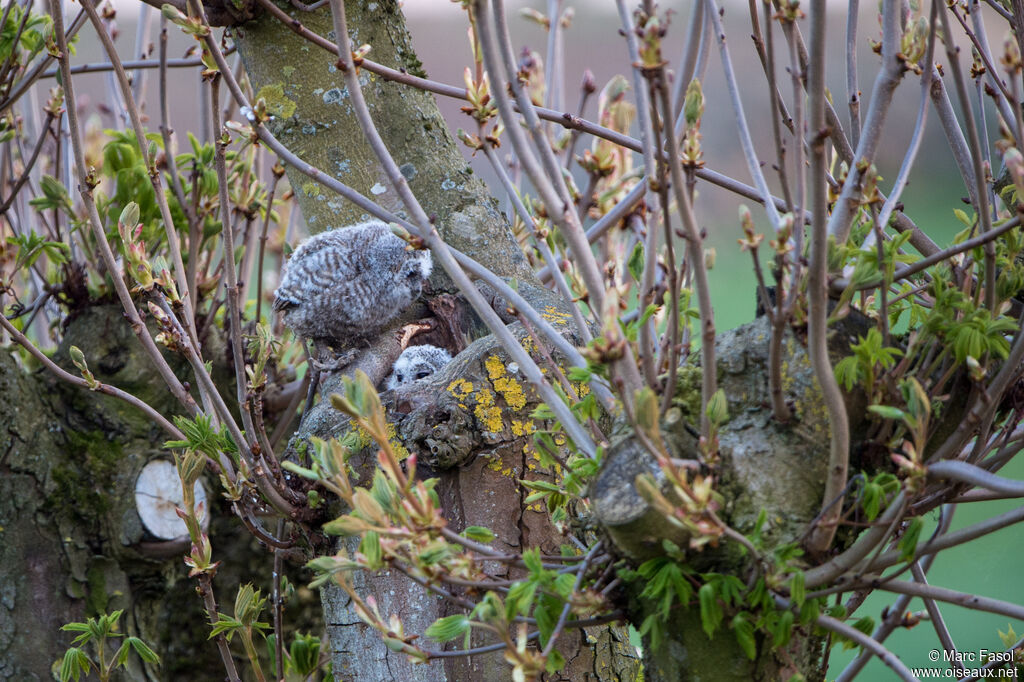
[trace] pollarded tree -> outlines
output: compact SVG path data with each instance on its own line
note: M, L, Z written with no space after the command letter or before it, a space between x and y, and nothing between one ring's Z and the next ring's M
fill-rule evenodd
M463 87L436 83L423 75L394 2L163 4L158 52L132 64L113 42L113 13L86 0L77 15L13 4L4 9L0 106L6 126L3 167L3 329L14 342L2 364L7 431L0 512L6 540L0 565L11 590L0 669L17 676L43 675L65 646L53 637L60 623L126 606L125 629L157 643L166 667L194 677L203 669L187 638L170 637L160 614L175 610L177 593L163 587L170 559L186 556L228 678L269 665L258 639L272 628L270 663L277 676L309 674L318 667L316 638L292 635L282 606L295 560L308 561L319 584L334 673L340 679L635 678L637 665L621 624L634 624L643 639L645 680L821 678L836 642L863 647L839 678L851 680L874 655L906 680L915 676L884 644L914 596L923 598L942 650L957 651L939 605L952 602L1020 620L1019 605L930 585L925 576L936 554L1022 520L1020 509L951 532L955 505L1024 495L1021 483L997 475L1019 450L1021 334L1018 195L1024 184L1020 101L1021 49L1013 38L991 51L984 21L1021 25L1024 3L932 3L925 9L882 0L877 75L862 115L856 76L857 6L851 3L847 25L848 111L837 112L825 78L831 47L823 3L750 3L754 42L770 95L775 178L766 177L752 140L716 2L693 2L679 59L664 48L669 17L652 3L618 4L627 67L602 90L596 123L582 117L595 85L585 79L578 115L567 114L562 53L571 18L560 1L530 15L548 31L547 55L514 56L503 0L464 1L474 50ZM311 233L381 218L415 249L429 249L436 266L426 296L343 370L321 373L275 317L266 284L295 239L293 195ZM761 205L772 237L766 244L747 208L740 209L740 247L752 254L761 315L749 324L721 334L715 327L696 191L711 182ZM953 246L940 248L901 202L933 107L973 208ZM716 172L702 142L705 91L713 83L728 91L752 187ZM904 90L919 93L919 115L894 183L884 184L873 164L893 101ZM430 95L461 98L473 127L457 137L490 162L511 207L507 217L467 168ZM171 66L200 68L203 133L188 146L172 130L166 74ZM395 358L409 343L445 346L455 359L430 377L376 394ZM102 133L81 116L79 83L90 70L106 70L120 123ZM221 518L207 530L204 471L238 524L270 551L253 554ZM230 616L214 599L221 586L270 574L272 625L261 624L262 594L243 584ZM68 43L82 29L100 37L107 64L80 65ZM878 625L856 612L872 590L899 595ZM977 54L969 75L992 109L976 111L954 38ZM196 40L197 57L168 58L167 31L179 29ZM142 119L145 72L159 68L159 104ZM1006 172L991 181L990 122ZM1013 631L991 667L1014 665ZM55 64L59 85L40 108L42 84ZM64 659L67 676L86 664L84 650ZM941 508L939 526L925 538L923 515ZM720 54L721 76L707 66L712 48Z

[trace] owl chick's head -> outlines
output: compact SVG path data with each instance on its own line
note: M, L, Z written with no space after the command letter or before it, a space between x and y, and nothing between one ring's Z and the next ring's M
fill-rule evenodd
M399 280L407 283L415 298L420 294L423 285L430 276L432 269L432 258L429 250L418 250L413 252L408 259L403 262L399 272Z
M442 368L452 360L452 356L447 350L431 345L420 345L406 348L393 365L393 371L387 379L385 386L387 390L391 390L399 386L409 384L428 377Z

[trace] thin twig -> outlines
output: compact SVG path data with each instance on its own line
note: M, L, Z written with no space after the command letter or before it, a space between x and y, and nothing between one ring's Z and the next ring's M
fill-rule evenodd
M914 263L900 268L896 270L893 278L894 282L911 277L926 270L936 264L948 261L952 257L979 247L1020 226L1021 222L1021 216L1017 215L987 232L955 245L920 260ZM850 286L850 280L846 278L838 278L832 281L832 290L838 293ZM858 291L875 288L882 284L882 279L871 279L857 286Z
M882 67L877 74L863 128L862 134L853 157L856 161L850 165L847 176L828 223L828 235L834 237L837 243L844 243L848 237L856 211L860 204L859 194L868 169L875 157L896 88L903 77L904 67L899 51L900 45L900 0L883 0L882 9L883 38L882 43ZM822 128L816 128L812 120L812 135L824 129L825 120L823 115L820 121ZM816 61L814 55L810 59L811 72L813 76ZM812 171L812 177L820 177Z
M389 180L416 224L416 230L449 276L502 345L559 420L567 435L580 450L593 457L597 448L570 410L545 379L530 355L525 351L458 265L453 256L410 189L407 181L388 151L373 122L364 99L351 52L345 18L345 9L341 0L330 0L336 35L340 41L341 55L338 64L344 74L355 116L360 123L368 143L375 153Z
M520 218L530 229L534 244L546 264L550 272L558 272L552 279L568 309L572 312L574 321L584 343L589 343L593 338L589 328L573 298L565 279L558 270L558 265L545 238L538 233L536 222L524 205L504 166L497 157L494 149L485 141L482 150L499 179Z
M550 654L553 649L558 637L564 628L570 611L572 607L571 595L579 590L591 560L596 552L602 545L602 541L598 541L594 545L588 552L579 566L572 592L567 598L562 610L556 623L555 627L551 633L545 646L540 655L545 658Z
M194 305L188 294L188 285L180 248L180 243L160 177L160 172L156 169L154 160L148 158L148 143L128 77L120 61L118 53L93 4L93 0L83 0L83 6L114 68L114 73L142 156L147 159L148 174L155 193L155 197L164 226L167 244L178 288L181 293L184 309L185 327L198 351L199 343L195 326Z
M24 95L56 57L47 53L37 64L30 73L26 74L19 82L17 87L0 103L0 116L20 98ZM72 39L86 22L86 14L84 10L80 10L64 35L66 41ZM12 1L10 5L16 4Z
M946 460L932 463L928 467L928 477L946 480L951 480L1003 494L1017 496L1024 496L1024 481L1018 481L1004 478L991 473L987 470L966 462L953 460Z
M873 638L833 617L825 615L819 615L816 619L817 625L825 629L838 634L858 644L876 656L887 666L895 672L900 679L906 682L918 682L918 678L906 667L898 657ZM779 607L788 610L792 608L791 602L776 595L775 600Z
M266 212L261 227L256 274L257 279L256 288L256 305L254 318L256 325L260 324L263 295L264 260L268 229L273 215L273 206L277 185L283 174L283 168L276 164L272 170L272 179L267 196Z
M30 156L27 160L23 158L23 170L11 189L11 193L7 200L0 207L0 215L5 214L17 198L19 192L22 187L28 180L44 143L47 138L51 133L51 127L54 117L53 113L48 111L45 122L42 127L43 129L36 143Z
M742 151L749 171L760 194L772 226L777 229L780 223L780 217L775 207L771 194L761 170L760 162L755 151L744 111L736 78L727 47L718 6L715 0L706 0L708 13L713 24L727 87L736 121Z
M776 73L774 51L772 8L769 2L762 2L765 27L764 31L765 37L763 46L757 44L761 41L755 32L754 37L762 62L767 78L771 105L770 114L773 138L776 151L776 170L788 211L797 215L790 190L788 173L785 160L786 149L781 130L779 108L781 104L781 97L776 84ZM803 149L803 132L802 125L797 125L790 130L797 130L797 149ZM800 91L794 102L802 105L803 93L798 70L791 75L799 83ZM756 26L757 18L756 5L754 0L749 0L751 21ZM795 165L797 178L803 176L802 167L799 163Z
M171 392L190 414L196 414L198 409L194 401L179 381L156 345L142 320L125 283L106 237L105 231L92 194L91 178L85 167L85 155L82 143L74 88L69 72L69 55L60 7L56 0L49 0L51 15L54 21L54 34L60 56L59 61L63 73L62 77L70 135L75 158L79 192L85 205L91 228L103 261L133 331L142 344L157 370Z
M917 559L940 552L946 549L968 543L1002 529L1019 523L1024 522L1024 506L1020 506L996 516L966 527L948 533L926 544L922 543L915 550L913 559ZM902 550L894 549L885 552L876 557L866 569L871 572L878 572L904 561Z
M23 347L45 367L58 378L66 382L85 389L112 396L121 400L142 411L146 416L167 433L170 438L177 440L186 440L185 436L162 415L146 402L131 394L113 386L100 382L93 384L81 377L71 374L60 367L55 363L2 315L0 315L0 325L17 343Z
M637 310L643 311L649 305L654 303L656 274L658 267L658 252L659 232L654 227L660 218L664 221L669 207L663 204L656 189L658 173L655 163L655 137L652 121L652 104L648 87L644 87L645 76L640 67L639 47L633 22L624 0L616 0L617 7L630 61L633 65L632 76L645 173L646 202L652 214L644 245L644 264L639 285ZM640 327L638 336L641 366L647 385L656 390L659 384L655 362L655 321L653 317ZM670 233L666 232L667 238L671 240Z
M599 137L636 152L643 152L643 144L639 140L568 113L534 106L534 110L539 118L557 123L567 128ZM466 100L466 89L422 78L384 66L364 57L360 67L385 79L451 98ZM314 44L336 55L338 51L336 44L311 31L281 10L270 0L257 0L260 6L290 29ZM701 168L696 171L697 177L753 201L763 202L762 195L754 188L708 168ZM785 210L785 200L773 196L772 200L777 209ZM513 109L518 110L518 106L513 102Z
M924 597L923 601L944 652L954 653L953 660L954 668L962 671L966 669L961 660L955 654L958 650L947 627L939 609L934 599ZM928 586L927 576L918 563L914 562L911 568L915 582Z
M273 625L275 637L275 680L284 680L283 639L283 600L281 588L282 584L283 552L275 548L272 573L272 593ZM276 533L277 537L282 537L284 530L284 519L278 519Z
M858 84L856 43L859 7L859 0L849 0L847 13L845 53L846 76L851 132L850 138L853 145L857 146L859 142L861 124L860 115L860 105L861 95Z
M212 576L208 573L201 573L198 577L199 586L198 591L204 603L211 627L216 626L219 621L218 610L212 584ZM227 675L230 682L240 682L240 678L237 672L226 638L222 632L214 637Z
M982 233L987 233L992 229L991 216L989 209L988 193L982 159L982 148L978 130L975 121L973 109L968 96L964 78L959 66L958 49L952 40L945 40L948 68L952 71L967 131L967 138L971 154L973 171L975 176L976 202L975 207ZM990 310L994 310L996 293L995 286L996 276L994 243L988 242L985 247L985 283L986 307ZM945 36L952 36L947 11L942 11L942 30Z
M826 37L825 10L823 2L811 12L811 54L809 58L810 128L811 132L810 187L811 206L813 215L807 290L808 308L808 351L829 417L830 447L821 519L806 543L812 551L823 552L830 546L835 534L842 505L828 505L846 486L849 452L849 425L843 396L836 380L828 352L827 326L828 312L827 253L829 236L826 224L825 145L823 134L825 123L825 41Z
M491 28L486 3L476 0L473 10L477 19L477 32L485 67L492 83L491 92L506 127L506 134L533 186L575 257L588 297L586 301L595 319L599 320L604 308L605 292L601 272L572 204L560 167L541 126L533 105L518 78L518 72L507 31L502 0L493 0L496 32ZM512 91L534 143L532 150L513 115L511 103L506 93L506 87ZM504 66L504 76L499 66Z

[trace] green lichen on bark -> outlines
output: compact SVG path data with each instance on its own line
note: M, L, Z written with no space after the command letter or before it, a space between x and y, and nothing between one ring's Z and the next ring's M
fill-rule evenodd
M383 79L363 68L358 76L375 124L415 195L429 214L436 216L436 225L445 240L506 279L532 280L529 268L488 188L471 172L429 93ZM356 121L336 57L282 27L273 17L266 16L233 29L247 72L257 92L282 85L281 97L272 89L274 102L284 98L296 104L293 114L272 120L270 130L299 157L398 215L408 217ZM345 5L353 45L370 44L370 58L392 68L414 72L421 68L396 2L350 2ZM288 174L311 233L368 220L370 215L290 167ZM279 6L316 33L335 39L329 8L304 13L279 2ZM439 289L451 288L438 267L431 282Z

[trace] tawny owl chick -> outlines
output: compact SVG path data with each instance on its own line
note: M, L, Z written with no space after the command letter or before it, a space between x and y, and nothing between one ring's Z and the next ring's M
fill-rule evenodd
M383 222L371 221L314 235L298 247L287 264L280 286L275 292L274 309L283 311L283 321L299 337L339 348L350 348L367 343L416 300L432 269L429 250L407 250L407 244Z
M393 365L393 373L386 379L385 388L389 390L428 377L439 370L451 361L452 357L448 351L439 347L425 344L406 348Z

